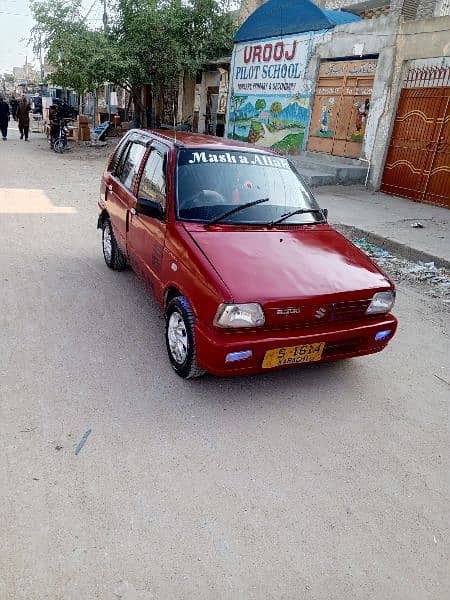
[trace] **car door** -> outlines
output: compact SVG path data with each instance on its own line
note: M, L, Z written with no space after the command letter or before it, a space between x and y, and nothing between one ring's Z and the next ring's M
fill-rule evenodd
M126 240L127 214L130 208L135 205L134 189L141 164L146 151L146 146L143 140L130 138L129 142L125 145L117 161L108 183L106 192L108 210L116 240L118 244L125 253L126 250Z
M128 254L134 258L136 262L134 266L147 285L156 292L161 285L161 273L164 244L166 232L167 208L166 175L167 160L169 148L159 143L153 143L141 175L137 190L138 206L139 200L149 200L158 205L160 212L159 216L147 216L131 208L127 238L127 246Z

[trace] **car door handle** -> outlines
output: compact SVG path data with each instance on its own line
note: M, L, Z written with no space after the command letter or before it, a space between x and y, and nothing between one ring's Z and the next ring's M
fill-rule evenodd
M136 214L136 210L134 207L130 209L130 211L131 215L135 216L137 213Z

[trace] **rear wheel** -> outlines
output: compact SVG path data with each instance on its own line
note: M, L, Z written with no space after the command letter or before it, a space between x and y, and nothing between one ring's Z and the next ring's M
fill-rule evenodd
M113 232L110 219L106 218L103 222L102 231L102 245L104 258L108 267L114 270L122 270L126 268L127 264L126 259L122 252L118 246Z
M179 376L186 379L200 377L206 372L198 367L196 359L195 332L195 317L187 299L181 296L171 300L166 311L166 342L169 358L173 368Z

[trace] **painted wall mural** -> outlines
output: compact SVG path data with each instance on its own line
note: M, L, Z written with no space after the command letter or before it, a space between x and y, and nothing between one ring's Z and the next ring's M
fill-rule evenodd
M312 107L308 144L308 150L353 158L360 158L367 125L370 120L372 89L377 66L377 59L354 59L351 60L324 61L320 66Z
M358 100L353 103L353 111L350 136L349 139L355 142L362 142L364 138L366 124L370 106L370 99L366 98L360 101ZM323 99L323 103L321 107L320 122L316 123L317 126L314 132L314 136L325 138L333 138L336 132L330 128L330 122L333 118L335 109L336 101L336 97L330 97L327 99Z
M234 48L231 69L231 91L228 102L227 121L227 138L248 142L265 147L269 147L282 154L297 154L303 148L310 115L311 93L311 83L305 77L307 64L311 53L312 34L296 35L250 43L236 44Z

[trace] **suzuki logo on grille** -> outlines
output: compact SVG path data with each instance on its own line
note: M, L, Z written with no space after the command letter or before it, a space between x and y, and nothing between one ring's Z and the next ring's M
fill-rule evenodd
M290 308L281 309L277 309L276 314L279 315L291 315L300 314L301 312L301 308L299 307L288 307Z
M321 307L316 311L315 316L318 320L319 319L323 318L326 314L327 310L325 309L327 308Z

